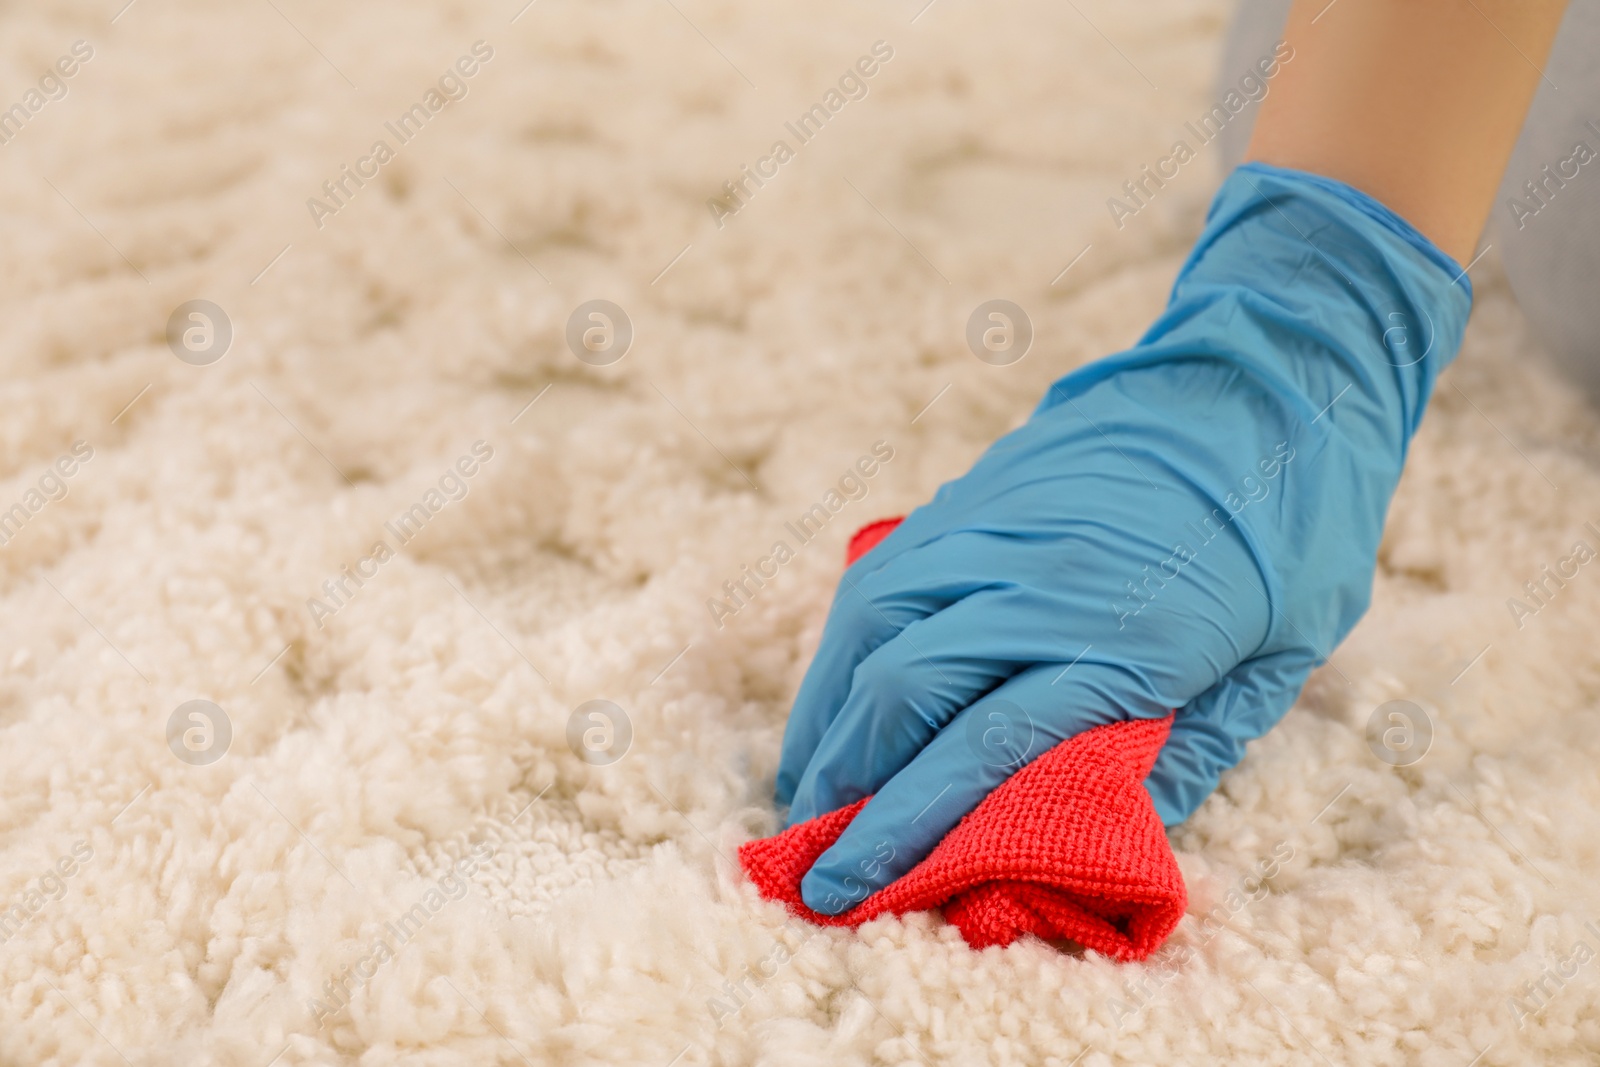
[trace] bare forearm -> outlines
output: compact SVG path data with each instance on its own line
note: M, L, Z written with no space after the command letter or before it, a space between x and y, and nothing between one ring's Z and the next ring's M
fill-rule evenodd
M1285 67L1261 110L1247 158L1313 172L1346 182L1383 202L1464 265L1472 256L1503 171L1531 101L1567 0L1334 0L1296 0L1285 33L1296 59Z

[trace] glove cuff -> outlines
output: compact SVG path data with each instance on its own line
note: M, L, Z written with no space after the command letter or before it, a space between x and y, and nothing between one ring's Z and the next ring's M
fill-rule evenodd
M1472 286L1464 270L1411 224L1367 194L1335 179L1260 163L1248 163L1234 170L1215 195L1202 233L1176 278L1167 308L1133 349L1077 370L1054 384L1040 405L1040 411L1077 396L1120 371L1183 359L1210 359L1230 364L1257 381L1284 406L1290 419L1307 426L1329 413L1329 405L1353 385L1357 403L1340 403L1343 424L1360 437L1380 433L1389 452L1402 461L1438 375L1457 355L1472 301Z
M1206 233L1211 235L1222 214L1238 203L1248 203L1249 197L1233 196L1236 185L1243 184L1255 197L1268 198L1275 189L1315 190L1360 212L1410 246L1422 257L1439 268L1453 284L1460 284L1470 305L1474 293L1471 282L1462 266L1407 220L1374 197L1347 183L1311 172L1258 162L1250 162L1238 166L1221 187L1208 211ZM1201 254L1206 238L1202 237L1186 262L1180 277Z

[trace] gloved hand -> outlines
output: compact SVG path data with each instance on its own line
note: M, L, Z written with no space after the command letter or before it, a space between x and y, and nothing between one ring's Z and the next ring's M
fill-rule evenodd
M803 881L803 899L814 910L837 915L907 872L996 786L1057 743L1104 722L1179 713L1146 786L1167 825L1185 820L1254 740L1284 716L1307 678L1366 610L1386 510L1437 373L1455 356L1471 303L1470 284L1457 264L1391 211L1345 184L1301 172L1248 163L1223 183L1164 313L1135 347L1056 381L1028 423L1006 436L843 575L819 648L793 705L775 790L793 824L875 795Z

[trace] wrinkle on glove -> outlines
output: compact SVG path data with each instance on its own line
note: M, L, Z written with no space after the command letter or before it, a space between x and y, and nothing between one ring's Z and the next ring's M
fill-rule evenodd
M897 880L839 915L828 916L805 906L800 884L815 860L836 841L870 798L796 825L775 837L748 842L739 849L740 862L764 898L783 901L795 915L821 925L855 927L878 916L939 908L974 949L1006 945L1028 933L1047 939L1066 939L1120 960L1142 960L1158 949L1180 920L1188 902L1183 880L1151 798L1142 785L1171 729L1171 716L1101 725L1060 743L1008 779L952 830L927 858ZM849 544L849 561L853 563L891 532L900 519L873 522L856 533Z

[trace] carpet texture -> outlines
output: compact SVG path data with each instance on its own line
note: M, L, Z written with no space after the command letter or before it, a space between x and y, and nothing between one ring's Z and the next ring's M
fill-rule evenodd
M736 866L738 845L775 832L770 793L788 704L820 633L848 533L869 517L911 509L1023 417L1060 373L1131 343L1158 311L1220 175L1189 127L1210 111L1224 6L1211 0L894 4L625 0L352 4L67 1L0 8L0 104L28 114L0 148L0 515L21 506L0 547L0 987L0 1064L32 1065L1009 1064L1584 1064L1600 1057L1599 569L1600 471L1594 413L1564 390L1529 339L1491 251L1471 269L1479 299L1460 363L1442 378L1391 512L1370 612L1289 714L1171 839L1191 901L1169 944L1143 965L1070 955L1034 938L980 952L926 913L822 930L761 899ZM966 341L975 308L1008 299L1028 314L1032 343L1021 360L979 360ZM1138 204L1124 190L1184 138L1194 155Z

